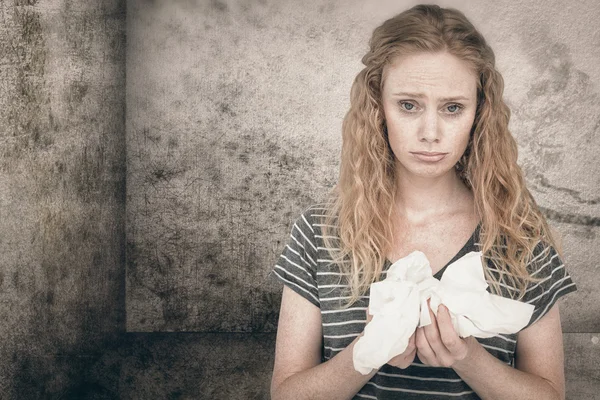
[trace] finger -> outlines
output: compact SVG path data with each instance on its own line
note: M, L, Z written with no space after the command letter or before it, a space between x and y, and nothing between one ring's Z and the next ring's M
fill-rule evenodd
M414 351L416 350L415 337L415 331L410 337L408 341L407 347L404 353L409 354Z
M444 345L453 356L455 358L464 358L466 351L466 342L460 338L453 326L451 317L448 308L443 305L438 306L437 323L441 339Z
M404 357L406 367L407 367L413 362L416 355L417 351L416 347L413 347L412 351L406 355Z
M410 339L405 351L402 354L403 357L411 362L413 360L417 350L414 338L412 341Z
M438 324L435 316L429 307L429 312L431 320L431 324L428 325L422 328L425 336L430 346L434 352L439 349L442 344L439 332Z
M425 335L424 328L417 328L415 342L417 350L417 354L422 363L427 365L434 366L439 366L435 354L430 345Z
M432 323L430 325L423 327L425 336L430 346L436 357L437 361L440 365L447 366L451 365L453 361L452 354L445 346L440 335L439 326L437 319L430 308L429 311Z
M416 347L415 343L416 331L410 336L409 341L409 345L412 345Z
M407 368L414 360L417 350L415 344L415 334L413 333L409 339L407 347L403 353L392 358L388 363L390 365L403 369Z
M407 368L413 361L415 357L416 353L416 348L412 348L414 349L409 353L404 353L394 357L387 363L390 365L403 369Z

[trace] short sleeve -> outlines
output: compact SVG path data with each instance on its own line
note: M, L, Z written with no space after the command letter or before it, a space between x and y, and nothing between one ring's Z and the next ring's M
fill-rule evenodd
M290 236L286 245L275 266L272 271L272 274L290 288L318 307L320 306L316 276L317 245L316 245L314 228L311 223L310 209L302 214L295 222L292 227Z
M552 307L560 297L577 290L576 286L566 269L563 260L552 246L540 243L534 248L533 256L528 268L532 277L538 280L529 284L522 301L534 305L534 311L530 321L527 327L533 324L543 317Z

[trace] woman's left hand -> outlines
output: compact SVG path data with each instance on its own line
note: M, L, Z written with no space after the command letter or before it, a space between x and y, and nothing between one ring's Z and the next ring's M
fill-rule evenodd
M443 305L439 305L437 313L437 318L429 307L429 311L432 323L424 327L417 328L415 341L417 349L417 355L422 364L439 367L451 367L458 362L466 361L469 356L472 352L473 347L478 345L477 340L472 336L464 339L459 337L453 326L448 309Z

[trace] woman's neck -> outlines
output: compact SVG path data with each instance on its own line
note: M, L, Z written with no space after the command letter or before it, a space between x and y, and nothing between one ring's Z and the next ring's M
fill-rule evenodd
M454 172L450 171L447 175L436 178L426 178L411 176L402 176L398 178L396 193L396 208L397 214L409 223L419 225L457 212L473 210L473 197L472 193Z

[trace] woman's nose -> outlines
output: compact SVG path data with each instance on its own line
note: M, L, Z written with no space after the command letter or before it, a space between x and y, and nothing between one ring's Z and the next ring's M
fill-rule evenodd
M427 112L423 114L423 120L419 134L419 140L429 142L439 142L440 138L440 131L439 133L440 125L438 122L438 117L437 112L433 111L434 112Z

